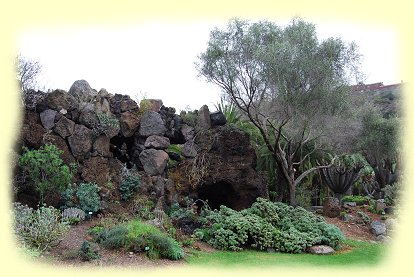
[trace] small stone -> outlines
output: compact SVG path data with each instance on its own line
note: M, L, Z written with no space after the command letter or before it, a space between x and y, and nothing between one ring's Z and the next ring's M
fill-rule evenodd
M316 246L311 246L307 251L312 254L324 255L331 254L335 252L333 248L329 246L325 245L314 245Z
M385 223L378 221L373 221L371 224L371 232L375 235L377 236L382 235L386 233L386 227Z
M348 206L349 207L356 207L356 202L344 202L343 205L344 207Z
M375 205L375 209L378 214L380 211L384 211L384 210L386 207L385 200L383 199L378 199L377 201L376 199Z

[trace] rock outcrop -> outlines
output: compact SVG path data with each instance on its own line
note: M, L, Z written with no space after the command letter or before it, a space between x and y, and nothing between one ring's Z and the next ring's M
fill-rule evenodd
M67 92L59 89L43 95L35 106L27 109L25 113L20 144L35 149L46 143L55 144L62 152L61 157L66 164L77 163L78 167L74 182L93 182L99 185L104 208L112 200L120 200L119 186L122 180L125 168L136 168L143 181L139 191L154 200L158 208L163 209L175 202L183 203L185 197L206 200L213 209L225 205L237 210L248 207L259 197L268 197L267 185L255 170L256 156L247 134L226 124L226 119L221 112L210 113L206 104L197 111L189 113L187 118L177 115L174 108L164 106L161 100L144 99L139 105L127 95L117 94L113 95L102 89L98 92L90 87L86 80L77 80ZM27 190L27 194L34 194L32 189Z

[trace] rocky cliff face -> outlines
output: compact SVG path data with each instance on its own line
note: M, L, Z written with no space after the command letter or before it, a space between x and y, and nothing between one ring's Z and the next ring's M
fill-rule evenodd
M111 95L104 88L98 92L90 87L86 81L80 80L74 83L69 91L57 90L39 97L37 103L25 111L19 147L21 144L35 149L46 143L53 143L63 151L62 158L66 164L74 162L79 164L75 179L79 182L96 182L101 188L101 196L103 201L119 200L119 189L122 167L130 168L136 166L145 181L138 193L147 194L157 201L160 208L164 208L174 202L180 202L186 197L206 199L213 209L223 205L238 209L250 206L257 197L268 197L267 186L255 169L256 154L250 144L248 135L233 127L226 125L225 117L219 112L210 113L207 106L203 106L197 113L192 114L193 120L186 120L175 113L175 109L163 106L161 100L145 100L139 105L128 96L119 94ZM29 198L27 194L33 194L33 189L22 189L17 197L19 202Z

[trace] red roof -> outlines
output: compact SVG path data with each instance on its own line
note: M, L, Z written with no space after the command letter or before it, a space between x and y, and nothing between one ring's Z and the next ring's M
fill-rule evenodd
M367 84L360 83L356 85L351 86L353 92L358 91L376 91L391 90L398 89L401 87L402 83L387 85L384 86L382 81L377 83Z

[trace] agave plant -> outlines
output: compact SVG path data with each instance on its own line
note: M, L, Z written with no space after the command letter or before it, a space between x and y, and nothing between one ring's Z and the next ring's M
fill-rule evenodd
M328 186L335 194L337 198L341 201L341 197L356 181L359 177L360 170L364 167L364 163L356 157L352 157L352 155L346 155L339 158L331 167L323 168L321 170L322 175L325 181Z

